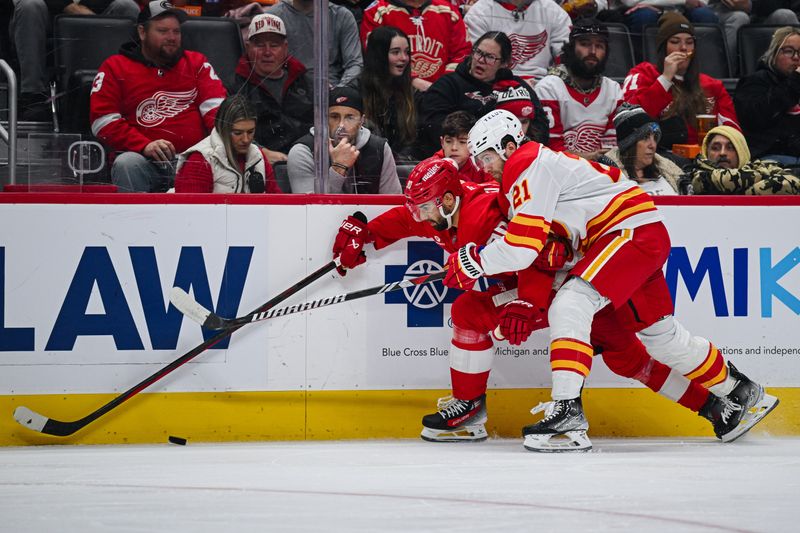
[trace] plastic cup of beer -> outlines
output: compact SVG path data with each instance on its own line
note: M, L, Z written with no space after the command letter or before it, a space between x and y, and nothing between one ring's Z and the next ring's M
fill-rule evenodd
M697 120L697 131L699 143L702 143L705 137L711 129L713 129L716 125L717 118L716 115L706 114L701 114L696 116Z

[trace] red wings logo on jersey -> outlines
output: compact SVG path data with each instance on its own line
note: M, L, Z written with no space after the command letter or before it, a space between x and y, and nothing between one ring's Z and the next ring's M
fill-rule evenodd
M601 148L602 144L601 140L606 128L595 124L583 124L574 129L566 131L563 136L565 147L569 152L580 152L585 153L592 152Z
M512 68L516 65L524 63L538 55L547 44L548 37L547 30L543 30L541 33L533 35L510 34L509 37L512 43L512 58L509 68Z
M475 91L465 93L465 96L470 99L480 101L484 105L490 102L497 100L497 93L492 93L485 96L476 91Z
M197 89L195 88L185 92L174 92L160 91L156 93L150 98L144 100L137 106L136 113L137 122L144 127L153 127L161 124L164 120L175 116L187 109L194 101L197 95Z
M412 56L412 69L418 78L425 79L432 77L442 68L443 63L442 59L429 56L423 53L414 53Z

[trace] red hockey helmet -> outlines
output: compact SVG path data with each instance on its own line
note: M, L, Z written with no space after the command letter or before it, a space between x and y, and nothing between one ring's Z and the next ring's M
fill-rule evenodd
M458 197L463 196L463 189L459 177L457 164L452 159L432 157L420 162L411 172L406 183L405 189L406 205L416 220L421 220L419 207L430 202L437 208L441 208L443 195L448 192Z

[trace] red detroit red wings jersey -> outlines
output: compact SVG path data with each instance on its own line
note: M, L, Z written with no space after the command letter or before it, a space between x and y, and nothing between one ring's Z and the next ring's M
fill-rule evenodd
M375 239L375 249L381 249L399 240L410 237L418 237L431 238L448 253L454 253L461 247L471 242L481 245L503 236L506 225L504 216L498 203L498 195L499 189L497 185L468 183L462 182L464 194L461 200L458 227L438 232L428 222L416 222L405 205L393 208L369 222L368 226Z
M172 142L178 152L183 152L204 138L213 127L216 111L226 94L226 90L205 56L199 52L185 51L176 65L171 68L157 68L119 54L110 57L102 64L92 86L90 113L93 134L115 150L141 152L152 140L163 139Z
M412 60L412 72L416 77L432 82L448 72L452 72L458 64L469 54L471 47L466 37L466 27L458 11L447 0L431 0L422 4L418 9L396 1L376 0L365 10L360 30L362 45L366 48L367 39L372 30L380 26L392 26L400 29L409 36Z
M636 66L630 71L623 84L623 93L625 101L639 105L652 117L659 120L665 117L672 103L671 84L668 90L662 83L661 75L656 66L648 62L643 62ZM701 73L699 78L700 86L706 97L706 113L717 115L717 125L726 125L741 131L732 100L721 81ZM686 143L693 144L698 144L698 137L694 124L687 123L688 138Z

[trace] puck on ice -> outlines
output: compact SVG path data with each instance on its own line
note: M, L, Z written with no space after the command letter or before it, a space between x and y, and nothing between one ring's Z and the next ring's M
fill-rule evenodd
M181 445L186 445L187 441L187 439L175 436L169 436L168 439L169 442L174 444Z

